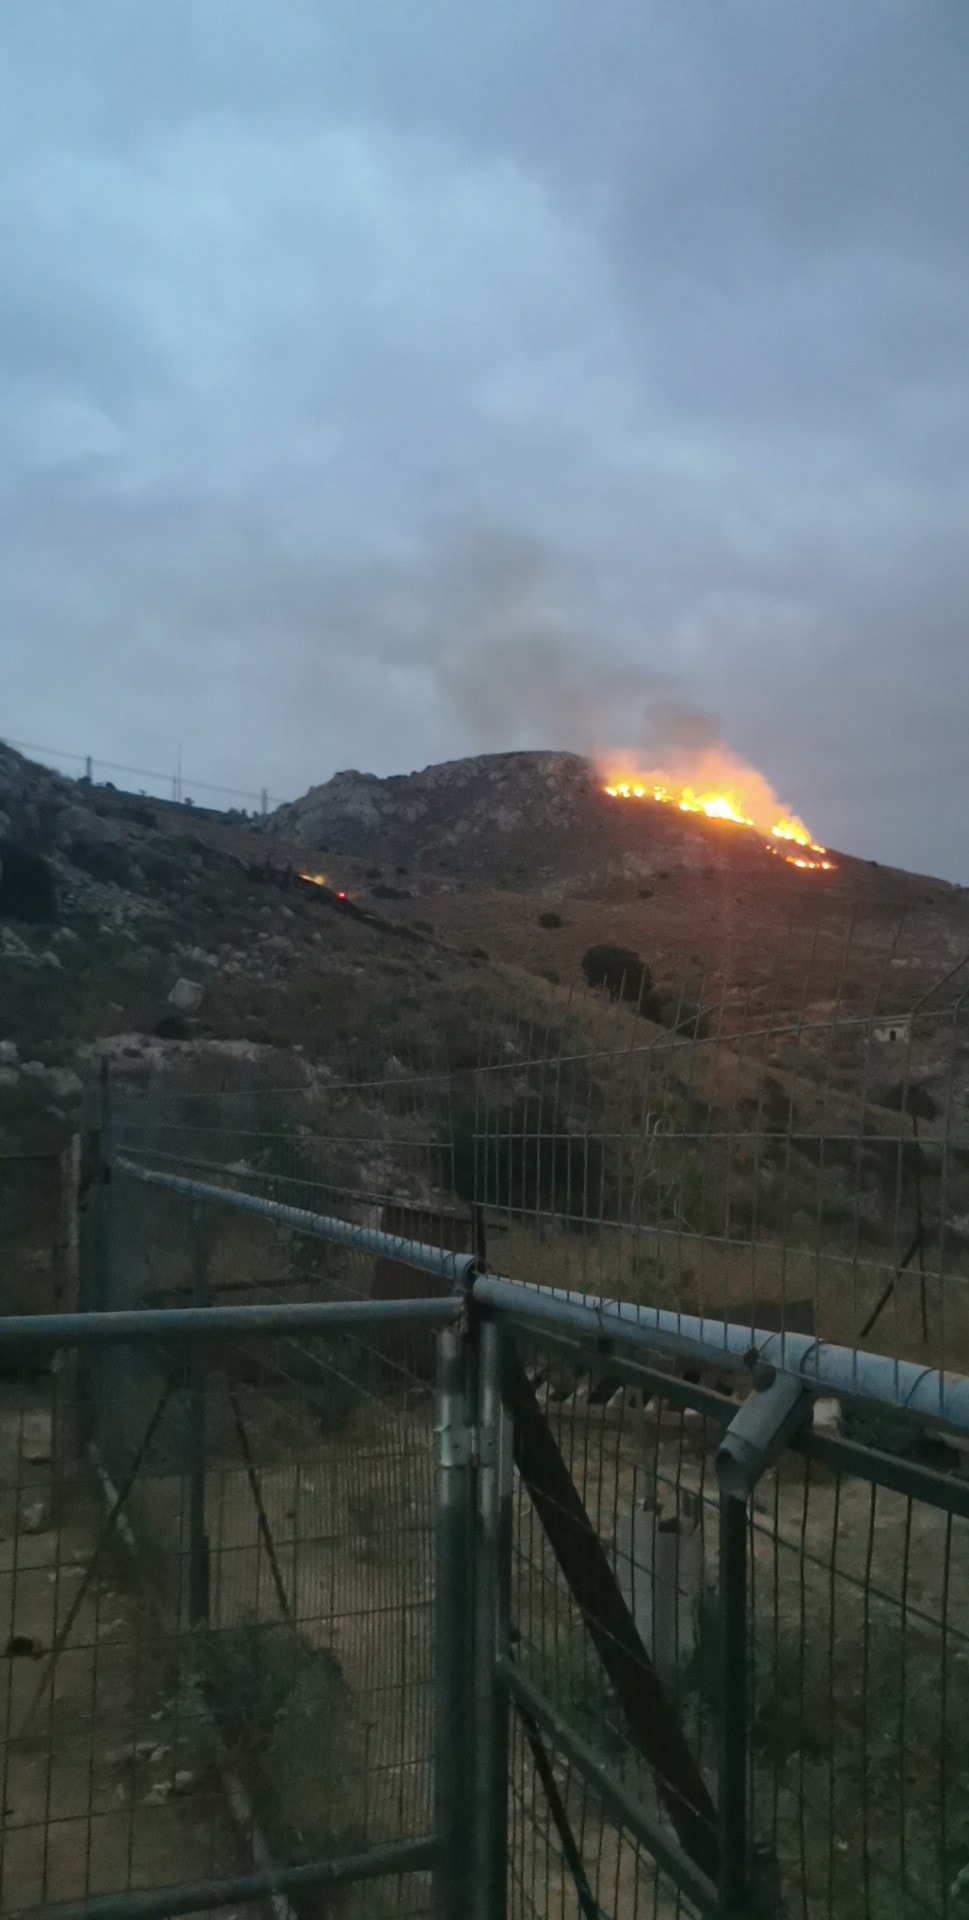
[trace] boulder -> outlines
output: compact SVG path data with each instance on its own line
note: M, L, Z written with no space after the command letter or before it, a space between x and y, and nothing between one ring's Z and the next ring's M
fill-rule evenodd
M29 962L33 961L35 957L32 950L26 942L9 928L0 928L0 955L6 958L20 961L25 960Z
M2 928L0 932L0 958L33 969L49 968L55 970L62 970L62 961L52 950L37 953L19 935L14 934L10 928Z
M127 836L118 821L100 816L91 809L78 805L69 805L59 814L56 825L56 836L59 845L67 851L73 847L116 846L123 844Z
M188 1015L198 1012L204 997L204 986L200 983L181 976L176 982L168 995L168 1002L177 1012Z
M59 1105L75 1104L83 1096L83 1081L74 1069L67 1067L48 1069L47 1085L51 1098Z

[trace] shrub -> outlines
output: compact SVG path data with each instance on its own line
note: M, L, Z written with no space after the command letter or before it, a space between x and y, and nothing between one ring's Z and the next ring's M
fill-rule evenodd
M679 1036L692 1039L698 1039L706 1037L708 1030L708 1022L702 1009L689 1001L671 998L662 1002L659 1011L662 1024Z
M542 928L551 930L562 928L565 924L562 916L557 911L549 910L538 914L538 925Z
M881 1096L881 1104L896 1111L905 1111L915 1119L921 1118L932 1120L938 1116L938 1104L926 1089L915 1084L899 1081L887 1089Z
M156 1022L154 1028L155 1036L163 1039L183 1041L191 1038L193 1030L189 1022L179 1013L174 1012L163 1014Z
M146 879L157 888L176 888L180 885L184 871L184 863L172 854L147 846L141 855L141 867Z
M582 959L582 970L589 987L605 988L613 1001L621 999L633 1004L646 1017L657 1018L659 1009L657 997L652 991L652 976L649 968L633 950L606 943L589 948Z
M282 1855L321 1857L355 1850L364 1841L357 1798L362 1757L361 1737L348 1687L334 1653L311 1644L288 1626L248 1621L210 1636L202 1645L202 1681L231 1752L246 1779L269 1842ZM334 1911L328 1899L310 1909L318 1915Z
M49 863L41 856L31 851L15 840L5 839L0 842L0 913L26 922L51 923L57 919L57 899L55 878Z
M126 848L110 842L101 843L96 841L75 840L68 849L68 856L74 866L79 868L95 880L127 888L132 884L132 860Z
M601 1141L592 1133L571 1133L537 1095L528 1095L509 1105L488 1111L455 1113L453 1139L453 1186L458 1197L468 1203L478 1202L514 1213L526 1213L538 1209L563 1216L568 1224L579 1224L602 1205L603 1153Z

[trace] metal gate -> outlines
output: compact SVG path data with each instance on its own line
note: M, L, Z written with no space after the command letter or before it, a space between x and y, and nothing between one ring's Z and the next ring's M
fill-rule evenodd
M6 1363L0 1433L7 1542L0 1579L6 1645L4 1911L144 1918L196 1911L478 1920L740 1914L957 1915L969 1889L963 1734L969 1702L969 1485L953 1470L952 1438L969 1434L969 1381L819 1343L529 1286L488 1273L480 1254L446 1252L361 1223L170 1172L130 1152L103 1154L89 1168L84 1313L0 1321ZM227 1302L244 1246L229 1230L282 1236L283 1266L254 1253L246 1283L259 1303ZM368 1298L375 1257L427 1276L431 1298ZM856 1413L852 1435L824 1431L818 1400L833 1392ZM70 1465L48 1442L51 1392L76 1437ZM914 1421L921 1449L892 1450Z

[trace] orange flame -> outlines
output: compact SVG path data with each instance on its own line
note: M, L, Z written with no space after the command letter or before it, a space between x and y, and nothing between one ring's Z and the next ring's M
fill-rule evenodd
M787 863L801 869L811 870L837 871L836 863L826 858L812 859L791 854L782 856ZM811 851L820 854L825 854L827 850L811 843ZM778 853L778 849L769 845L766 850L775 855Z
M650 801L674 806L681 810L769 834L772 840L793 843L804 852L782 856L788 863L809 870L835 870L835 863L825 858L826 848L815 842L806 826L798 817L782 809L765 778L727 752L710 749L703 753L690 779L665 772L630 772L624 763L609 765L605 770L604 792L620 800ZM767 851L778 854L779 848L768 844Z
M331 892L338 901L344 902L349 900L350 896L346 889L333 889L329 879L325 874L318 872L299 871L298 876L301 880L319 887L324 888Z

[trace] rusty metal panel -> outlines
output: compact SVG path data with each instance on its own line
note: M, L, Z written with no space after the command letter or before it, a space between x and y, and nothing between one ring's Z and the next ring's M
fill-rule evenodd
M380 1227L386 1233L459 1253L470 1252L472 1248L472 1223L469 1213L443 1207L417 1206L395 1202L384 1205ZM375 1261L372 1298L381 1300L392 1299L425 1298L448 1292L447 1281L379 1256Z

